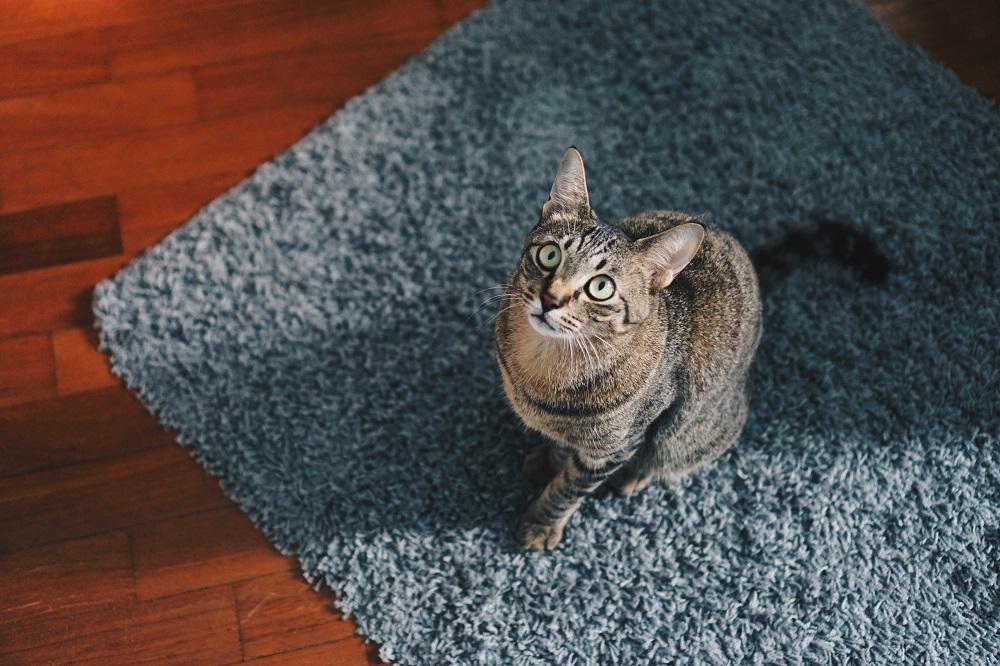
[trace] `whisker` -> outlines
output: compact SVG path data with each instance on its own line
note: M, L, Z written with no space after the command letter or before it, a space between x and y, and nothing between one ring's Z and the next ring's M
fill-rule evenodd
M593 347L590 342L585 336L581 336L581 346L587 349L587 353L589 361L588 374L591 375L595 373L599 366L599 360L596 351Z
M589 347L591 351L592 356L594 360L594 368L595 372L600 366L601 355L593 343L588 337L584 337L584 341Z
M616 349L613 344L598 334L591 334L591 338L592 337L603 344L609 352L614 353Z
M579 347L584 364L584 370L587 375L591 374L592 370L592 366L588 351L583 343L583 338L576 336L573 339L577 346Z
M485 307L494 305L502 301L508 293L507 291L503 291L500 293L488 295L484 300L475 305L465 322L467 322L478 314L480 310ZM476 294L480 294L491 289L501 289L506 290L510 285L505 284L481 290ZM520 293L519 290L513 293Z
M480 308L487 305L493 304L502 300L507 294L500 294L488 298L481 302L476 306L476 310Z
M475 292L474 296L478 296L478 295L488 291L495 290L502 290L512 286L508 283L504 283L493 286L487 287L476 292Z
M587 341L594 353L595 357L599 357L600 355L597 349L594 345L593 341L589 338L587 338Z
M502 298L492 301L488 300L478 304L473 309L464 321L467 323L475 317L480 314L483 308L499 303L502 299Z
M494 320L501 314L517 307L521 307L521 304L516 302L500 309L496 312L488 315L489 320Z
M488 325L494 322L497 318L501 314L515 308L523 306L520 302L516 302L512 304L500 309L496 313L492 314L487 317L486 321L480 324L479 329L482 330Z

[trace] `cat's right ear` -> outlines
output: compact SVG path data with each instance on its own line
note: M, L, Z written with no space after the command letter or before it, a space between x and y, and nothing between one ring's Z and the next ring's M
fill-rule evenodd
M573 146L566 150L561 159L547 200L543 207L542 216L547 217L557 210L575 213L582 210L589 214L590 208L586 177L583 159L579 151Z
M644 264L649 268L652 289L662 289L669 285L694 257L704 240L705 232L703 225L695 223L683 223L656 235L640 239L635 244Z

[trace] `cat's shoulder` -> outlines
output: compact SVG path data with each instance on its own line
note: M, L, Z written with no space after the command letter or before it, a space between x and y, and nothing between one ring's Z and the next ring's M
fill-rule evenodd
M704 217L676 211L660 210L649 210L617 220L614 224L632 240L643 238L657 234L684 223L695 222L705 225Z

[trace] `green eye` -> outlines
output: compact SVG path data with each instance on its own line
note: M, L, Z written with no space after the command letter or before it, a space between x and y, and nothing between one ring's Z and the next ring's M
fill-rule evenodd
M556 243L550 243L541 247L537 254L537 262L540 267L549 270L556 268L561 263L561 249Z
M597 301L603 301L612 297L615 292L615 283L608 275L598 275L591 279L586 286L586 290L589 297Z

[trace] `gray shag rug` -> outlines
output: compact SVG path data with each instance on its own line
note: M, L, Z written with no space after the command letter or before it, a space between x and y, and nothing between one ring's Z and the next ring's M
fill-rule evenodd
M282 551L296 553L309 580L329 586L386 658L400 664L884 663L995 664L1000 650L1000 381L1000 113L944 68L887 35L862 7L835 0L674 0L668 3L494 3L456 28L97 289L95 306L102 339L116 370ZM835 219L867 234L892 263L886 285L871 285L836 263L806 259L769 290L752 417L738 447L678 487L655 487L627 501L605 496L586 503L553 554L524 553L512 539L517 516L533 495L518 469L531 442L501 397L487 309L476 310L480 290L505 281L545 198L559 155L572 143L587 157L593 202L604 220L653 207L708 213L753 249L815 219Z

